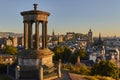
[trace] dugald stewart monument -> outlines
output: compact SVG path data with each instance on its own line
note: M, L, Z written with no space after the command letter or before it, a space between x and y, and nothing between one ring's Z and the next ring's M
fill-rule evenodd
M60 65L57 71L56 68L54 66L53 61L52 63L53 52L47 48L47 29L48 17L50 14L50 13L43 11L41 11L37 10L37 4L33 4L34 6L34 10L26 11L21 12L22 17L23 15L24 31L24 49L20 51L19 50L18 59L18 65L16 67L16 80L41 80L49 78L56 75L57 77L60 77L61 74L60 69ZM40 42L40 26L43 29L41 31L42 35L42 46L41 48L39 44ZM33 38L33 24L36 24L34 25L35 29L35 34ZM38 25L42 24L41 25L41 26ZM56 74L55 73L56 71Z

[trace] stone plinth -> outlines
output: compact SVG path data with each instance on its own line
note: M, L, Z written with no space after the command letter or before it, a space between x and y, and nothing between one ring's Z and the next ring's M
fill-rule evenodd
M48 49L41 49L39 50L24 50L19 53L18 61L18 65L23 66L37 66L35 67L39 66L44 65L48 67L52 67L53 66L52 57L53 56L53 52Z
M19 52L18 57L18 64L20 67L20 77L21 79L25 79L30 80L28 79L33 79L43 78L43 76L39 76L43 74L43 72L39 72L42 70L39 68L43 66L44 70L46 67L48 69L54 67L54 65L52 61L53 53L51 50L47 49L34 50L30 49L31 50L23 50ZM40 80L42 79L38 79Z

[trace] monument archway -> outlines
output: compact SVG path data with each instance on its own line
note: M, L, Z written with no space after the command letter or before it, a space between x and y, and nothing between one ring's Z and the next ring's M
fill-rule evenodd
M39 27L42 27L42 49L48 48L47 47L47 30L48 16L51 14L47 12L39 11L37 9L37 4L34 4L34 10L21 12L22 17L23 15L24 22L23 20L24 26L24 45L25 49L29 49L33 48L38 50L39 48L39 44L38 46L39 42L39 35L40 37L39 32ZM33 28L32 30L33 26L33 23L35 23L35 44L33 47ZM42 24L42 26L39 26L39 24Z

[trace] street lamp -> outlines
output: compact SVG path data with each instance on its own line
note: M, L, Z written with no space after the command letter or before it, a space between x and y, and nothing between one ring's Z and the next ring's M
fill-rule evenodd
M18 64L16 67L16 80L18 80L20 76L20 66Z

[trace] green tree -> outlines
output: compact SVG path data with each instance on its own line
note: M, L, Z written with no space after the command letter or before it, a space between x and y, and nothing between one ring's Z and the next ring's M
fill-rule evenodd
M81 49L79 50L71 56L70 62L73 64L75 64L77 60L78 56L80 56L80 59L85 59L87 56L87 51L86 53L85 49Z
M5 54L13 54L11 55L17 54L17 48L13 46L6 46L3 52Z
M64 50L62 54L62 61L64 62L68 62L71 55L71 52L69 47L67 45L66 47L65 45Z
M58 61L60 58L62 61L63 62L68 62L69 58L70 58L71 54L70 48L67 46L64 47L60 46L56 46L53 51L55 55L53 56L55 57L53 57L55 61Z
M79 74L84 75L89 75L90 71L90 70L86 65L82 65L76 66L72 64L62 64L62 69L66 70L66 71Z
M109 61L101 61L101 62L96 64L92 67L91 72L93 75L97 75L106 76L112 77L117 79L119 76L119 70L114 63L113 63Z
M79 55L81 59L84 59L87 55L86 51L84 50L86 49L81 49L76 53L78 57Z
M59 61L57 60L62 59L62 54L64 51L63 47L59 46L57 46L53 49L54 55L53 59L56 61Z

